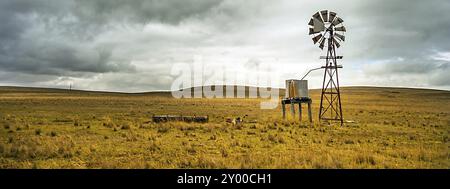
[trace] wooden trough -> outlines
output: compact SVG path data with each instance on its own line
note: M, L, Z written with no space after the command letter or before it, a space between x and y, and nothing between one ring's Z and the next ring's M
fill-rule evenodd
M203 123L207 123L208 121L208 116L192 116L174 115L153 115L152 118L153 122L158 123L162 122L177 121L190 122Z

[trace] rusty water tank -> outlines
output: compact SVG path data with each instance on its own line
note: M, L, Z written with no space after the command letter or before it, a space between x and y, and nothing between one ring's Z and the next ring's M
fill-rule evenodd
M309 97L308 86L308 82L307 80L303 80L289 79L291 80L286 80L286 83L285 98L295 98L300 97L298 98L305 97Z

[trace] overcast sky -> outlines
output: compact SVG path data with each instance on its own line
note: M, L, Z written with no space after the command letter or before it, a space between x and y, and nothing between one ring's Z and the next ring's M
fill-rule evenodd
M307 24L312 14L323 9L333 10L342 18L347 29L346 42L336 51L345 58L338 63L344 66L340 73L341 86L369 85L432 88L450 90L450 0L373 0L369 1L353 0L330 1L320 0L310 1L288 0L67 0L0 0L0 85L8 85L67 88L71 82L77 89L133 92L169 89L175 77L169 74L174 63L192 62L195 56L202 56L206 64L221 64L224 59L233 59L228 63L250 70L260 63L271 62L281 74L281 80L273 86L282 86L284 79L301 77L307 70L325 64L317 58L325 53L313 44L308 32ZM315 72L308 77L310 88L320 88L323 72Z

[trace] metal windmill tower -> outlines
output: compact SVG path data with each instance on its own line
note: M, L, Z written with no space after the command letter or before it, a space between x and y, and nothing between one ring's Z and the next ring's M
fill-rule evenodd
M309 26L309 33L312 37L314 44L319 44L319 48L323 50L325 47L327 50L327 56L321 56L320 59L325 59L325 66L321 67L325 69L323 80L323 83L321 93L321 97L319 115L319 120L333 120L340 121L342 126L343 120L342 109L340 91L339 87L338 68L342 68L342 66L338 66L337 61L338 59L342 59L342 56L336 56L336 48L340 48L340 42L345 41L345 35L346 29L343 25L343 20L335 15L337 13L326 10L324 10L314 14L308 24Z

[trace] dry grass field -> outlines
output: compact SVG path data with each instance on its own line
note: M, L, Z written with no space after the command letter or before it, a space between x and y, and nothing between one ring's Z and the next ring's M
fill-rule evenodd
M0 87L0 168L442 168L449 170L450 91L393 88L349 87L342 89L344 118L353 122L343 126L320 124L317 120L317 113L320 99L318 90L312 90L314 125L289 119L284 121L281 117L281 106L273 110L260 110L259 105L260 99L174 99L167 93L126 94L9 87ZM181 122L153 123L150 117L154 114L208 115L210 119L208 123L187 123ZM248 115L243 125L235 125L225 122L226 118Z

